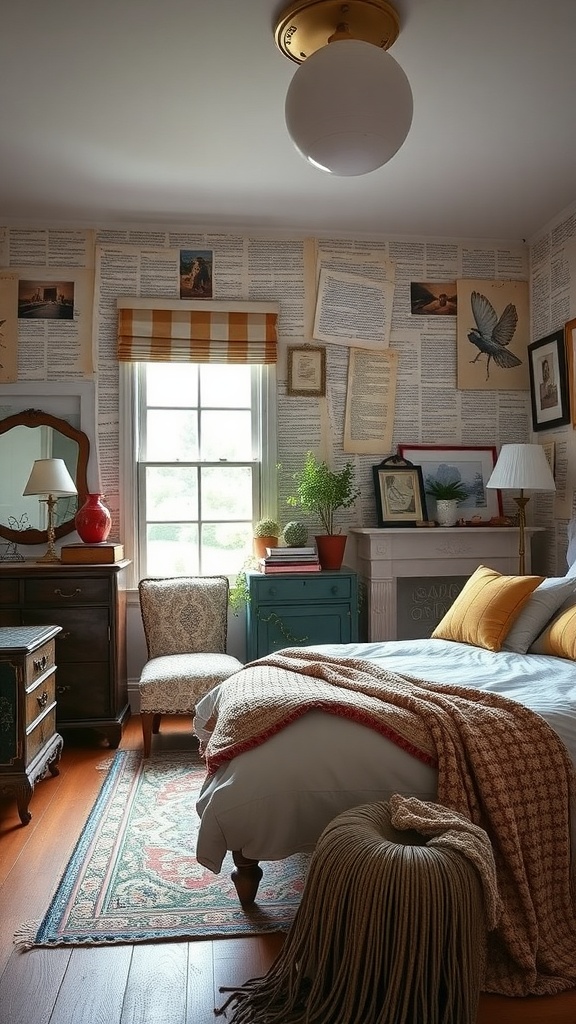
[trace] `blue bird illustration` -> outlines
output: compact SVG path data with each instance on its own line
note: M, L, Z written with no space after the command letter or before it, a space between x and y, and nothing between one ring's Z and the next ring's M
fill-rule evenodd
M471 306L476 325L468 334L468 340L480 350L471 363L476 362L482 354L487 354L486 373L486 379L489 380L489 367L491 359L501 368L509 368L520 365L523 361L506 348L513 338L518 321L516 306L509 302L499 318L493 306L486 296L474 290L471 295Z

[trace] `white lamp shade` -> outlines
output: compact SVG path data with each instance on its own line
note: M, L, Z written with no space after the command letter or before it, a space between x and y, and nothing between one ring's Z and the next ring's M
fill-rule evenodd
M557 488L544 451L540 445L534 444L504 444L501 448L495 467L486 485L488 488L541 491L553 491Z
M76 494L77 490L63 459L58 458L36 460L33 465L31 473L23 493L25 495L39 495L43 494L57 496Z
M343 39L327 44L305 59L295 73L286 95L285 114L288 131L297 148L304 157L323 169L340 176L360 175L373 171L391 159L405 141L412 122L413 100L410 85L404 71L389 53L371 43L352 39Z

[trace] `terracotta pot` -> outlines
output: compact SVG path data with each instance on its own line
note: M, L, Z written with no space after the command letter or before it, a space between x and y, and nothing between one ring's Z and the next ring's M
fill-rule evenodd
M103 495L99 493L89 493L84 503L76 514L75 519L76 531L84 543L100 543L105 541L110 533L111 525L111 515L109 510L103 502Z
M347 534L340 534L336 535L321 535L315 537L319 561L322 569L340 569L343 561L344 554L347 538Z
M254 555L259 558L263 558L266 557L266 547L278 547L278 538L274 536L261 536L253 538L253 547Z

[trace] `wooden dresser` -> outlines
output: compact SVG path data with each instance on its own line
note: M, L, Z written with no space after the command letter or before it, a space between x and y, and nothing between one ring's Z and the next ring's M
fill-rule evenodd
M62 738L56 731L55 660L55 636L60 633L60 626L45 626L0 628L0 794L15 796L21 823L27 825L31 817L28 807L36 782L49 770L52 775L58 775L58 763L63 743Z
M58 667L56 687L58 729L62 731L91 729L105 737L111 747L118 747L123 727L130 713L127 697L126 661L126 593L123 587L125 569L129 560L112 564L92 565L69 565L29 562L0 563L0 626L59 624L63 628L56 639L56 660Z

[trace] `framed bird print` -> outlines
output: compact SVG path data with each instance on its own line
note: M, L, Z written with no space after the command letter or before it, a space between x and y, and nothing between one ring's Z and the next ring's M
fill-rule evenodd
M562 425L570 423L570 406L567 376L567 367L564 330L561 329L529 345L528 352L530 379L530 388L533 430L538 431L555 428Z
M529 390L529 378L527 350L529 338L529 286L527 281L496 281L480 279L462 279L457 281L457 387L461 390Z

